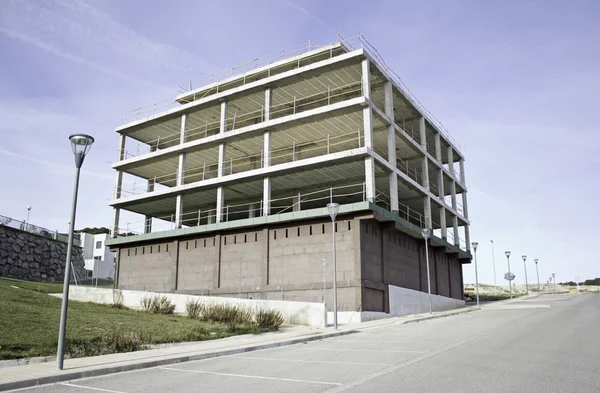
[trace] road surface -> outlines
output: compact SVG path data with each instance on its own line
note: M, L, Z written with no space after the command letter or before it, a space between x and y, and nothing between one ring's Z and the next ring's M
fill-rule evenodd
M456 392L526 392L530 393L567 392L600 392L600 295L549 295L508 303L486 305L482 310L450 317L403 325L394 325L330 339L230 356L85 379L21 390L33 393L81 393L104 392L114 393L187 392L415 392L423 393Z

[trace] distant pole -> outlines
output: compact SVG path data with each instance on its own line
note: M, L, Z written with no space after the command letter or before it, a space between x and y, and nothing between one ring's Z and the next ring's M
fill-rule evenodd
M423 229L422 230L422 235L425 241L426 260L427 280L428 287L429 301L429 311L431 315L432 313L432 301L431 288L430 271L429 266L428 245L428 241L430 232L429 228L425 228Z
M85 156L89 151L95 139L89 135L79 134L69 136L71 143L72 150L75 156L76 171L71 213L65 269L62 301L61 302L61 309L59 331L57 350L57 366L59 370L63 370L64 362L64 346L66 333L66 329L68 306L69 287L71 271L72 253L77 201L80 173L80 169L83 163Z
M541 290L539 278L538 261L538 259L534 259L534 262L536 266L536 271L538 287L538 292L541 292Z
M505 254L507 258L508 268L508 274L510 278L511 271L510 266L510 257L511 253L510 251L506 251ZM509 278L509 289L510 299L512 299L512 280Z
M552 273L553 282L554 286L554 294L556 294L557 293L556 286L555 273Z
M336 238L335 223L336 217L340 207L339 203L330 202L327 206L329 215L330 215L332 222L332 246L333 250L332 254L333 260L333 298L334 328L336 330L338 330L337 293L337 272L336 249ZM330 190L330 198L332 198L331 189Z
M239 262L239 292L238 296L241 300L241 295L242 277L242 257L240 257Z
M284 298L284 259L282 255L281 262L281 299L283 302Z
M26 227L26 231L28 227L28 225L30 214L31 206L27 206L27 212Z
M494 242L495 241L491 240L492 250L492 260L493 264L494 280L495 293L497 294L498 291L496 277L495 261L494 248Z
M163 254L162 267L162 290L163 294L165 292L164 287L164 273L165 261L165 257Z
M325 312L324 318L325 316L324 323L325 327L327 327L327 322L328 324L327 317L328 316L327 311L326 290L326 257L323 257L323 296L324 310L325 308L324 314Z
M474 262L475 266L476 282L476 297L477 307L481 306L480 305L479 300L479 293L478 276L477 257L476 253L478 244L479 243L473 241L472 246L474 250Z
M527 273L526 264L526 260L527 256L525 255L523 255L522 258L524 263L525 275L526 291L527 295L529 295L528 282Z
M202 270L202 282L201 291L201 295L204 296L204 289L205 271L205 267L206 257L203 257Z

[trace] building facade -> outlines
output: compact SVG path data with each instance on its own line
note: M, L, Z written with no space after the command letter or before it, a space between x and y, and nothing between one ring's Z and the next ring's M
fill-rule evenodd
M420 229L430 228L429 252L432 292L448 298L462 299L462 264L470 262L468 214L463 154L449 136L405 90L399 80L362 36L324 46L296 48L296 52L283 52L279 58L249 65L247 70L232 70L227 77L211 77L207 82L176 97L174 107L158 113L148 113L117 128L120 137L119 156L113 167L116 171L112 238L106 242L116 253L117 285L121 288L271 299L322 301L323 292L314 288L332 287L332 231L336 235L338 302L342 311L389 311L390 285L427 293L425 245ZM330 201L341 204L335 226L329 217L326 206ZM136 223L120 223L121 210L137 213L141 219Z
M109 234L98 234L80 233L79 236L80 241L83 248L83 255L86 272L86 277L81 279L113 279L115 274L115 253L110 250L110 247L106 245L107 240L111 238Z

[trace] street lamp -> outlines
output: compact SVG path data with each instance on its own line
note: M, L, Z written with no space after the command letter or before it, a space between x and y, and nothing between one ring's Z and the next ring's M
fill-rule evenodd
M552 277L554 286L554 294L556 294L557 293L556 288L555 273L552 273Z
M31 206L27 206L27 212L26 227L26 231L28 227L28 225L30 214Z
M472 246L474 251L475 271L476 275L476 297L477 305L479 308L479 293L478 278L477 259L477 254L476 254L478 243L476 242L472 242Z
M431 292L430 271L429 267L428 246L428 241L430 233L430 229L428 228L423 228L422 231L422 235L425 241L426 261L427 273L427 277L429 300L429 309L431 315L432 313L432 297Z
M493 264L494 280L495 293L497 294L498 290L497 289L496 275L495 264L494 245L494 241L492 240L490 240L492 248L492 260Z
M509 289L510 299L512 299L512 285L510 277L511 275L510 262L510 258L511 252L509 251L505 251L505 254L507 258L508 267L509 285Z
M71 217L69 224L69 234L66 260L62 301L57 352L57 363L59 371L63 369L65 333L66 329L67 312L69 289L72 249L73 245L74 229L75 221L80 169L83 163L85 157L94 142L94 138L88 135L82 134L74 134L69 137L74 155L76 168Z
M536 271L538 286L538 292L541 292L539 277L538 263L538 259L534 259L534 262L536 266Z
M333 249L333 292L334 314L334 329L337 330L338 328L337 302L337 276L336 253L336 240L335 221L340 207L339 203L329 203L327 205L328 211L332 221L332 227Z
M526 264L526 260L527 256L525 255L523 255L522 258L524 263L525 275L526 289L527 295L529 295L528 284L527 273Z

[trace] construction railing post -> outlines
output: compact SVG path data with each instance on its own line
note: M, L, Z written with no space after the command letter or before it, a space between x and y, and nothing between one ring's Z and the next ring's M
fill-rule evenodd
M327 327L327 309L326 288L326 257L323 257L323 293L324 313L324 326Z

